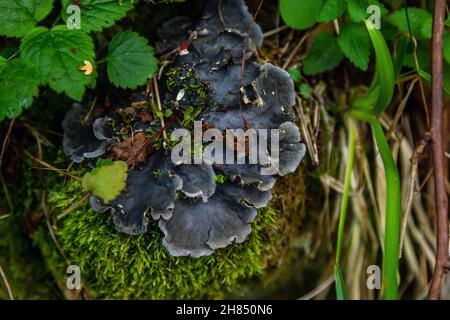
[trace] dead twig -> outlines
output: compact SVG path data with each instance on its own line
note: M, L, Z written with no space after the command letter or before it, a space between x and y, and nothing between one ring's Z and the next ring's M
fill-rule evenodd
M298 52L298 51L304 43L309 35L309 32L306 32L294 48L290 54L287 58L285 62L282 67L284 69L286 69L289 65L295 56Z
M4 154L8 145L10 135L15 122L15 118L13 118L10 123L4 140L3 142L1 151L0 156L0 168L3 160Z
M10 285L4 272L0 264L0 275L7 290L10 300L14 300L14 299Z
M436 0L434 4L433 34L432 43L432 90L431 94L432 104L432 112L431 131L435 192L437 235L437 242L436 261L433 275L428 294L428 299L435 300L439 298L446 265L447 265L449 252L448 248L449 244L448 221L448 198L445 185L444 152L444 147L442 138L443 132L443 96L442 92L443 82L443 61L442 57L444 21L446 2L445 0Z
M400 251L399 255L401 258L402 254L403 244L405 236L406 228L408 222L408 218L411 211L416 194L419 189L416 184L417 177L418 173L418 166L421 158L424 153L427 146L430 141L431 136L426 135L418 144L414 151L411 161L411 178L410 187L405 205L402 214L402 220L400 238Z
M44 166L46 169L54 171L62 175L70 177L78 181L81 181L81 178L73 175L66 172L62 169L57 168L38 158L34 156L29 152L26 149L24 152L26 156L27 156L36 162Z
M270 31L264 33L263 36L265 38L275 35L283 31L288 29L289 27L287 25L283 25L283 26L278 27Z
M168 137L167 136L166 128L164 119L164 115L162 111L162 107L160 98L158 85L157 80L157 76L153 77L153 83L155 96L157 104L158 110L160 112L159 119L161 123L162 133L166 144L168 145L169 141Z
M63 218L68 215L81 206L89 199L90 195L90 193L86 193L83 197L74 203L55 218L58 220L59 220Z
M65 261L67 265L71 264L68 258L65 254L58 242L55 234L53 226L50 219L50 214L47 208L46 201L46 193L43 191L41 194L41 207L44 213L46 219L46 223L49 233L54 244L61 256Z
M417 77L413 79L409 85L407 92L405 96L400 103L396 113L387 133L386 134L386 139L389 140L399 121L402 115L408 101L413 89L414 89L416 83L419 79L419 77Z
M13 118L10 123L5 137L3 142L1 151L0 156L0 180L4 191L5 197L6 199L11 212L13 211L13 207L11 199L7 185L5 181L4 182L3 174L1 170L3 162L4 155L8 146L9 140L10 135L15 122L15 118Z
M298 300L310 300L312 299L318 295L334 283L335 279L334 275L333 275L331 276L330 276L322 283L317 287L303 296L297 299Z

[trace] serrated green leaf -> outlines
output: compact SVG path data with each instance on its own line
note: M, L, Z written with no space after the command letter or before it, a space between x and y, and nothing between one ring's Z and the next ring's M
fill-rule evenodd
M38 67L41 82L47 84L58 93L63 92L73 99L80 101L84 94L86 85L90 84L95 74L86 75L78 69L83 66L86 59L94 65L94 59L95 55L93 42L91 37L82 31L78 30L70 30L65 26L57 26L50 30L42 27L36 28L29 32L23 39L21 46L22 55Z
M82 2L84 6L80 8L80 26L81 30L86 32L95 31L101 31L103 28L111 26L118 20L124 17L128 11L132 9L137 1L133 0L113 1L115 0L83 0ZM68 7L73 4L70 0L62 0L63 9L62 10L62 16L66 23L70 16L67 12Z
M416 51L417 58L419 65L420 69L426 69L430 66L431 62L431 56L429 46L423 41L419 41L418 44ZM416 64L412 48L411 47L410 52L407 53L403 63L403 65L409 67L413 69L417 69ZM414 46L411 43L410 47Z
M366 18L368 14L367 12L367 8L369 4L368 0L348 0L348 11L350 19L355 22L361 22Z
M315 24L324 0L305 1L293 0L280 0L280 13L283 19L287 25L294 29L299 29L301 30L309 28Z
M350 19L354 22L361 22L369 16L369 14L367 11L369 6L374 5L378 6L380 9L381 16L385 15L388 12L384 6L379 1L375 0L348 0L348 4L347 6Z
M135 89L137 86L145 84L146 80L150 78L157 70L157 61L153 54L152 48L148 45L147 40L136 33L127 31L118 33L111 42L109 46L109 51L107 59L107 70L108 76L111 82L118 87Z
M443 51L445 60L449 63L450 63L450 32L446 32L444 35L444 46Z
M35 27L36 23L45 18L50 12L53 6L53 0L0 0L0 35L3 35L11 37L22 37L30 30Z
M342 26L338 39L339 46L346 57L357 67L365 71L368 67L370 52L370 38L365 26L361 24L355 23L348 23Z
M19 115L24 108L28 108L32 103L33 97L38 94L38 71L31 63L21 58L14 59L7 62L6 59L0 58L0 120L3 120L5 117L12 118Z
M317 21L320 22L327 22L335 20L343 14L346 8L346 4L345 0L325 0L325 2L320 11Z
M343 54L338 44L336 39L332 33L328 31L322 31L314 38L310 49L306 58L303 62L303 70L306 75L311 75L319 73L330 70L337 66L341 62L343 58Z
M408 20L406 14L407 11L409 19L409 24L411 28L411 32L414 37L418 39L425 39L431 37L430 21L432 20L432 15L427 11L423 9L415 7L408 7L407 10L403 8L391 14L385 18L387 22L393 25L397 28L399 32L409 33Z
M427 39L431 39L432 35L432 31L433 19L431 16L423 21L422 20L422 24L420 28L420 38Z
M103 199L106 204L116 198L125 189L127 176L127 163L123 161L115 161L111 164L103 164L102 166L94 168L90 173L86 173L82 178L82 186L84 190Z

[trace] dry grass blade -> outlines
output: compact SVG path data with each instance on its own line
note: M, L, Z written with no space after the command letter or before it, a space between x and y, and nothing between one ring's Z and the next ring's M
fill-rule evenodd
M0 275L5 286L7 290L10 300L14 300L14 299L10 284L9 283L7 278L1 265L0 266Z

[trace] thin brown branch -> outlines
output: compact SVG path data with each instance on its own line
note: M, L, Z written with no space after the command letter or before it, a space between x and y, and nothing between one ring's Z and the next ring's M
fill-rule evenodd
M442 57L443 45L443 31L446 1L444 0L436 0L434 4L433 34L432 45L432 59L433 63L432 68L432 114L431 129L434 176L436 209L437 239L437 247L435 267L428 295L428 299L439 299L441 288L446 266L448 261L448 247L449 243L448 236L448 197L446 192L445 181L444 157L443 134L443 96L442 92L443 82L443 61Z

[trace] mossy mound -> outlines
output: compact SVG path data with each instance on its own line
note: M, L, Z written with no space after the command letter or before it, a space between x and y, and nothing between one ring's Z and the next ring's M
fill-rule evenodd
M298 172L287 179L297 181L293 183L280 183L279 187L271 206L260 211L252 226L253 232L244 243L231 245L226 248L218 250L212 255L200 258L182 257L172 257L161 244L162 234L154 221L150 223L146 235L132 236L117 232L108 213L100 214L93 211L87 203L70 212L66 217L58 221L55 235L67 261L62 256L55 247L46 226L42 225L33 235L33 239L41 251L49 268L59 284L61 289L66 291L66 296L71 297L71 293L65 290L66 270L68 263L80 266L85 295L90 298L107 299L177 299L222 298L243 285L250 279L255 280L266 271L273 270L279 265L286 255L290 239L298 230L298 223L303 211L303 183ZM60 214L84 195L78 182L70 181L62 185L55 185L49 190L48 205L53 216ZM285 190L286 186L297 190Z

